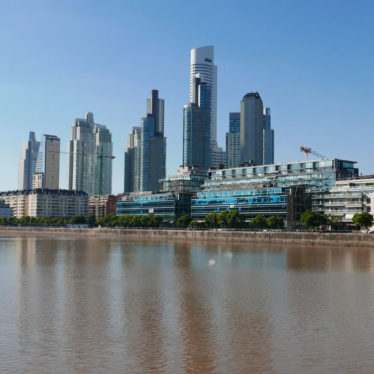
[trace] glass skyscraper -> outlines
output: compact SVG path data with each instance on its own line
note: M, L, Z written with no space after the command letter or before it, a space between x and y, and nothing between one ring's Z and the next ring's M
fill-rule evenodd
M233 112L229 114L229 131L226 135L226 167L229 168L238 167L240 164L240 112Z
M211 87L206 83L201 81L200 77L196 76L193 80L193 84L194 92L192 96L194 101L184 107L183 124L183 166L196 167L204 170L208 170L211 163L210 132L211 127L210 116L211 110L210 106L211 94Z
M271 117L270 108L264 108L264 114L263 137L263 164L267 165L268 164L273 164L274 162L274 131L271 127Z
M127 146L125 152L125 157L124 180L124 192L136 192L140 191L140 152L141 148L140 144L141 138L141 127L132 127L131 131L127 139Z
M24 142L20 157L19 163L18 174L18 190L31 190L32 188L33 176L36 168L38 156L39 152L40 142L36 141L35 132L30 132L28 141Z
M240 159L241 163L259 165L263 164L263 132L264 124L263 103L259 93L247 93L241 102L240 127L240 152L241 154Z
M216 166L212 165L214 158L214 153L217 146L217 67L214 63L214 46L206 46L204 47L196 48L191 50L190 63L190 103L196 103L197 99L196 97L197 93L194 80L195 77L199 77L202 83L206 83L210 90L209 114L210 132L210 166Z
M161 187L160 180L165 178L166 174L166 139L164 136L164 100L158 97L159 93L158 90L151 90L151 96L146 102L146 116L142 118L140 127L133 127L128 137L127 146L125 153L125 164L124 169L125 173L124 184L124 192L156 191L160 191Z

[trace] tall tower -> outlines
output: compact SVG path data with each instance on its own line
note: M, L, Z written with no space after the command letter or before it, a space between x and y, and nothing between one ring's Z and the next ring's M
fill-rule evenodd
M20 157L19 163L18 174L18 190L27 190L32 188L33 175L35 171L39 151L40 143L36 141L35 134L34 132L30 132L28 141L24 142Z
M271 117L270 108L264 108L264 118L263 141L263 164L273 164L274 162L274 131L271 127Z
M196 167L206 171L208 170L211 164L210 131L210 117L211 87L206 83L201 81L201 77L195 76L193 79L193 85L194 91L192 95L193 101L184 107L183 124L183 166Z
M210 150L211 154L210 157L211 163L214 159L214 154L217 143L217 67L214 63L214 46L207 46L203 47L197 48L191 50L190 61L190 103L196 103L196 90L194 87L194 77L201 77L201 83L206 83L210 90L210 101L209 105L210 111Z
M59 176L60 154L60 138L56 136L52 135L48 135L44 134L45 143L44 166L44 176L43 187L50 189L59 189Z
M127 146L125 152L125 159L124 182L124 192L136 192L140 191L140 151L141 131L141 127L132 127L127 139Z
M240 123L240 145L241 163L252 163L256 165L259 165L263 164L263 128L264 124L263 103L260 95L257 93L247 93L241 102Z
M226 167L229 168L240 167L240 112L230 112L229 115L229 131L226 135Z
M68 148L69 157L68 158L68 189L73 190L80 190L92 195L103 194L101 195L111 194L112 186L112 141L110 131L104 126L94 122L93 113L87 113L85 119L75 119L71 132Z
M133 128L132 132L129 136L130 144L132 140L134 144L126 149L125 160L125 192L140 191L159 191L161 188L160 179L164 179L166 175L166 139L164 136L164 100L158 97L158 90L152 90L150 99L147 99L146 117L142 118L140 128ZM139 167L136 165L139 161Z

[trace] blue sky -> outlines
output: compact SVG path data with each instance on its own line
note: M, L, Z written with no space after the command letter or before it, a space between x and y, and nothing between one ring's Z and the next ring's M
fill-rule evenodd
M223 146L230 111L239 111L241 99L246 92L259 91L264 103L272 109L272 126L275 130L275 162L303 160L299 145L308 146L327 156L358 161L361 173L374 173L373 155L374 123L373 105L374 101L374 2L367 0L283 1L194 1L94 1L0 0L0 164L0 190L16 189L19 152L30 131L35 131L39 139L44 132L61 137L62 150L66 151L73 119L92 110L96 121L108 126L112 133L114 146L113 192L118 193L123 191L123 154L130 126L138 125L145 112L145 101L151 89L159 89L161 97L165 99L165 130L167 138L167 174L174 174L182 160L182 114L189 97L189 54L191 48L207 45L215 45L215 62L218 67L218 143ZM60 187L66 188L66 155L61 157Z

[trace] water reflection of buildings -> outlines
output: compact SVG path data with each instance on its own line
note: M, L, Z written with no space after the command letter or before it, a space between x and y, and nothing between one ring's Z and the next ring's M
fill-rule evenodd
M33 237L18 237L14 238L15 242L15 262L17 266L22 267L33 266L35 263L36 248L37 238Z
M333 271L345 273L351 273L359 271L374 273L374 252L373 250L361 247L332 247L322 246L320 247L315 246L311 247L288 247L287 254L287 269L303 271L321 271L326 272Z

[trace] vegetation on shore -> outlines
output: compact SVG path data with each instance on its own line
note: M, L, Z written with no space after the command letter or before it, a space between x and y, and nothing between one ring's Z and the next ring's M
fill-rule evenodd
M42 226L46 225L51 226L61 226L75 224L73 225L80 224L87 224L91 220L87 220L84 216L76 216L69 219L65 218L55 217L51 217L39 218L30 216L26 216L19 218L13 216L9 218L0 217L0 225L20 225L24 226L28 225L33 226Z
M191 228L223 228L254 229L284 229L284 221L282 217L278 216L273 216L265 217L260 215L253 218L248 222L243 214L236 210L231 210L218 213L213 213L206 216L203 222L198 222L194 220L188 215L184 215L178 218L175 224L172 221L168 222L163 222L162 217L152 214L142 216L130 215L117 216L113 213L101 218L97 220L92 216L87 219L82 216L73 217L69 219L56 217L39 218L26 216L19 218L14 217L6 218L0 218L0 225L27 226L58 226L79 225L86 224L91 227L98 226L102 227L155 228L162 226L166 227ZM314 229L329 226L336 231L341 225L340 217L329 215L325 215L308 210L301 215L301 222L305 227ZM373 225L374 220L373 215L367 212L354 214L353 221L357 228L362 227L368 228Z

